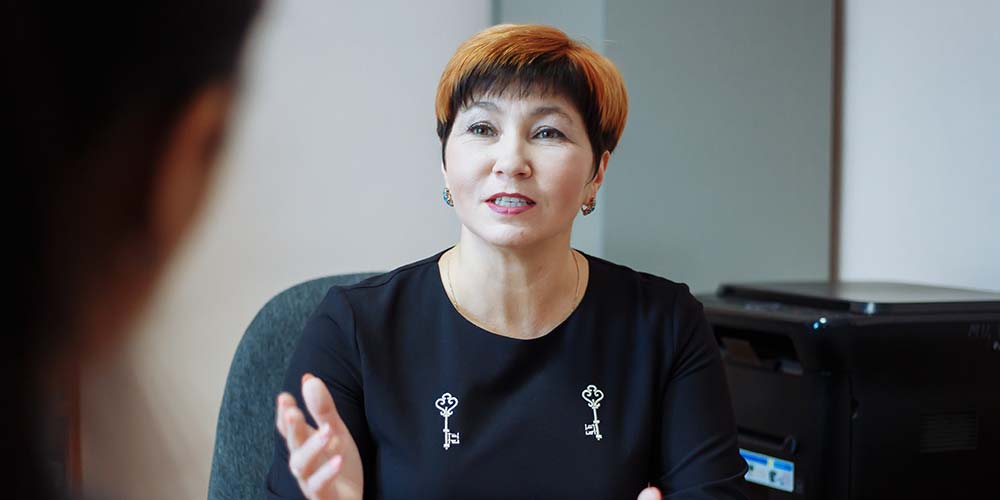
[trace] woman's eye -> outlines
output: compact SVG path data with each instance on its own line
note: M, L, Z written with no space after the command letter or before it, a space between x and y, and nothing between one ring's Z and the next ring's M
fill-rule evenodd
M542 139L556 139L565 137L563 133L555 129L551 128L543 128L536 133L535 137Z
M488 136L493 134L493 129L489 125L481 123L477 123L469 127L468 132L473 135L480 136Z

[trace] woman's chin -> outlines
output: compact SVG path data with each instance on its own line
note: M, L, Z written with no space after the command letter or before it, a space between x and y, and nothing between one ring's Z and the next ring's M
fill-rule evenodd
M555 236L542 234L532 228L518 227L508 227L470 228L470 232L484 243L490 246L506 250L514 250L531 248L543 243L553 238Z

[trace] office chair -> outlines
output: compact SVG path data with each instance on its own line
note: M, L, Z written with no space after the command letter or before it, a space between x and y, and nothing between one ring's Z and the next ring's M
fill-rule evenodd
M208 494L208 500L243 500L262 497L262 484L271 464L274 444L275 399L281 389L285 371L307 321L331 286L354 284L378 273L358 273L331 276L308 281L289 288L269 300L260 310L247 328L235 352L228 375L218 418Z

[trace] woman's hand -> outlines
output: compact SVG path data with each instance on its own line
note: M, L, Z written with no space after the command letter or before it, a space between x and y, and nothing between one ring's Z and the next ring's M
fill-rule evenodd
M637 498L637 500L662 500L662 495L658 489L654 487L648 487L641 492Z
M334 402L324 383L308 373L302 377L302 395L307 409L320 429L314 429L306 423L304 414L299 409L293 396L283 392L277 398L276 427L285 440L289 451L289 467L304 495L311 500L361 500L363 491L363 470L358 448L349 431L337 412Z

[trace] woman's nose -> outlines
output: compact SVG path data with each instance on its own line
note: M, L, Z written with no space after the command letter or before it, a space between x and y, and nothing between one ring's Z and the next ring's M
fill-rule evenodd
M498 175L502 174L513 177L529 177L532 173L532 169L530 161L526 152L526 145L523 140L513 137L508 137L503 139L496 144L496 156L492 171L493 174Z

